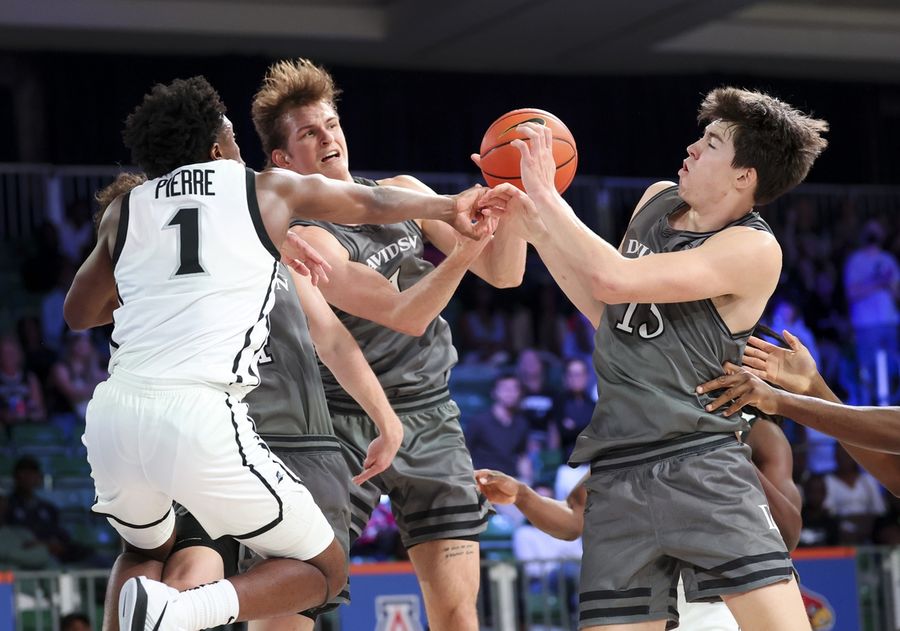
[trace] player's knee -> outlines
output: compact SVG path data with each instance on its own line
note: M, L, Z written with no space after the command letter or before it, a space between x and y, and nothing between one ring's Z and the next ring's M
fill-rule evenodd
M314 559L309 561L320 570L326 579L327 593L326 601L330 600L339 594L345 588L348 575L348 561L347 556L340 544L335 539L328 548Z

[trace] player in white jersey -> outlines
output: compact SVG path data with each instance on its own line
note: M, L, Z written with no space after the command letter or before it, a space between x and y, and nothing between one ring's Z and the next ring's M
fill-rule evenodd
M88 408L85 440L97 494L94 510L105 515L126 541L126 551L115 563L108 588L107 609L112 611L121 585L119 624L133 629L200 629L235 621L282 615L323 604L344 585L347 561L328 524L303 487L271 456L254 430L241 398L257 383L256 360L267 336L267 317L281 247L290 221L302 217L351 222L394 222L415 217L442 218L470 236L483 237L484 224L471 224L477 208L503 204L504 195L477 189L442 198L395 189L377 189L278 171L257 174L244 168L230 122L216 91L201 77L156 86L128 118L123 136L134 160L152 179L111 203L100 222L97 245L77 273L66 299L64 313L70 328L82 329L114 322L111 378L97 388ZM172 499L186 506L212 536L231 534L268 559L244 575L179 594L155 580L173 542ZM117 627L108 613L105 628Z

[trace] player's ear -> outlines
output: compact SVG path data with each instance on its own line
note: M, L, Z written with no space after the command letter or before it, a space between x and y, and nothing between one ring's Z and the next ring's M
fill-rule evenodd
M290 163L290 159L286 152L280 149L274 149L271 154L271 160L274 165L281 168L288 168Z
M757 184L757 172L755 168L751 167L747 167L741 170L743 171L738 176L736 180L736 185L739 190L744 190L749 189L754 192Z
M219 160L224 159L224 156L222 155L221 148L218 142L214 142L210 149L210 158L213 160Z

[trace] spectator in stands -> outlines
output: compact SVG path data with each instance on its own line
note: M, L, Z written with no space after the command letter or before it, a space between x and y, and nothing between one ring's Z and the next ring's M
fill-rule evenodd
M10 425L31 421L45 421L46 415L43 395L39 381L35 375L25 369L24 355L16 338L11 335L2 335L0 339L0 424L7 432Z
M856 462L841 445L837 444L835 448L836 471L825 476L826 495L824 505L840 521L840 544L846 545L872 543L873 521L887 511L881 486L871 475L863 471Z
M816 475L809 477L803 487L804 501L803 507L801 512L802 524L798 546L803 547L832 546L837 545L840 539L840 527L838 521L825 505L827 490L824 476Z
M561 449L562 461L567 461L577 437L590 422L595 406L595 400L590 391L590 367L580 357L565 361L563 380L563 390L555 399L549 415L550 419L550 447Z
M47 346L56 351L62 350L67 326L63 317L63 307L66 294L73 281L77 267L72 261L63 258L56 272L56 282L44 295L41 302L42 337Z
M72 263L79 264L86 258L85 249L92 244L94 235L94 224L92 218L92 206L90 201L86 199L75 199L67 205L64 216L59 227L61 236L60 243L60 250Z
M25 357L25 369L35 374L41 384L46 384L52 365L57 361L57 353L43 342L40 321L36 316L24 316L17 321L17 336Z
M582 359L588 366L592 366L592 360L596 330L586 316L579 311L575 311L568 319L566 333L564 337L562 352L563 357ZM595 384L595 377L591 369L590 374L591 383Z
M13 477L14 488L8 500L8 506L6 514L6 523L27 528L37 539L59 561L65 563L76 562L87 558L91 553L90 549L72 541L69 535L59 522L59 513L57 507L36 493L43 483L43 476L39 462L31 456L23 456L14 464Z
M365 527L353 545L350 552L350 557L362 557L379 561L408 558L400 537L399 530L390 508L390 502L384 497L382 502L375 507Z
M56 561L46 545L39 541L33 533L23 526L7 523L7 497L0 494L0 568L9 569L38 570L50 568L56 565Z
M70 433L73 426L84 422L86 408L96 386L108 377L107 371L101 367L99 354L92 343L88 332L71 332L67 333L64 351L59 360L52 366L49 382L55 398L51 410L51 421Z
M459 346L463 354L464 361L477 363L500 364L508 359L507 347L508 329L505 317L494 305L494 290L486 283L479 279L474 279L468 286L471 291L474 302L472 308L466 310L461 316L459 332Z
M486 468L498 470L514 477L526 480L531 479L531 467L526 455L529 431L528 420L519 412L519 404L522 390L520 382L514 375L500 374L494 381L492 391L492 404L489 410L481 414L472 416L466 423L465 432L466 442L472 457L474 468Z
M546 441L550 411L553 405L554 394L546 381L546 368L544 360L538 351L534 349L525 349L520 353L516 367L516 373L522 389L519 407L523 415L527 418L532 431L544 433Z
M60 621L60 631L91 631L90 619L83 613L79 612L70 613L62 617Z
M892 254L882 249L885 234L881 225L877 220L870 220L864 227L862 234L862 246L849 256L844 267L844 281L851 321L854 331L861 380L873 386L877 380L879 352L883 358L896 358L898 351L898 327L900 317L895 300L900 290L900 267ZM854 402L860 405L876 403L874 387L863 388L861 400ZM883 359L881 365L887 364Z
M530 522L526 522L514 531L512 545L515 558L523 563L523 568L531 593L540 593L546 584L551 592L555 590L561 578L567 585L566 593L574 595L580 564L561 565L560 560L567 559L582 559L582 539L566 540L555 537L535 527ZM547 486L535 486L534 491L540 496L554 498L553 491ZM559 576L562 571L563 577Z

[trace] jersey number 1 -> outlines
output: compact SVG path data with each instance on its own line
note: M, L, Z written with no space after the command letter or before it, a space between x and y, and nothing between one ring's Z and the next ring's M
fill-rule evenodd
M200 262L199 225L199 208L179 208L163 229L175 228L178 230L179 242L179 265L173 276L201 274L206 273Z

